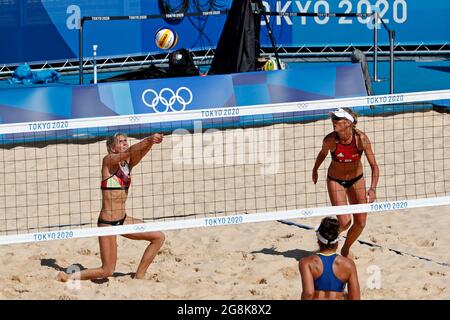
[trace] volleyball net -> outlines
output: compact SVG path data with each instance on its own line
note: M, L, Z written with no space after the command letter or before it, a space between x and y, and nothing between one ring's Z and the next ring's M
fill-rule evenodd
M401 94L351 98L164 113L0 125L0 244L16 243L151 231L238 224L243 223L364 212L373 212L450 204L450 156L444 147L450 136L450 90ZM324 137L334 130L328 113L339 107L350 107L359 115L357 128L365 132L371 141L380 172L376 203L331 207L326 184L330 156L322 163L317 184L312 183L312 169ZM165 133L164 141L154 147L132 171L132 182L126 204L127 215L144 220L142 224L97 228L97 220L102 204L102 192L100 188L102 159L107 153L105 139L116 132L127 133L131 145L156 132ZM371 171L367 159L362 157L366 186L370 187Z

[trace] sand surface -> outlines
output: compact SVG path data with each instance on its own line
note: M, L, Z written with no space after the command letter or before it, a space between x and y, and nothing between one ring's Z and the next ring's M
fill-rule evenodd
M118 237L118 259L115 276L107 280L67 285L54 280L58 271L74 264L80 267L95 267L100 265L97 238L89 238L0 246L0 299L299 299L301 291L297 260L317 249L314 232L273 221L232 226L166 231L166 243L148 271L147 280L131 280L146 244ZM133 170L133 184L128 201L128 214L147 220L172 220L247 212L281 211L298 208L329 206L325 180L329 159L321 166L318 185L311 184L311 169L324 136L332 128L327 120L304 125L280 125L236 131L228 136L223 132L183 137L175 135L167 136L162 145L156 146L140 165ZM60 144L39 148L21 147L0 150L0 177L4 182L0 187L0 235L53 230L52 226L69 225L65 228L94 227L100 207L100 163L105 151L104 141L87 145ZM433 207L371 214L361 239L382 246L378 248L356 243L352 249L357 264L363 299L450 299L450 267L438 263L450 263L450 216L448 207ZM361 118L359 126L372 140L381 175L377 191L379 201L437 197L450 194L450 160L443 147L449 135L450 116L432 112L421 114L402 114L391 117ZM299 223L311 226L319 225L320 218L294 220ZM388 248L427 258L433 261L396 253ZM364 159L366 177L370 178L370 169ZM226 143L226 138L242 142Z

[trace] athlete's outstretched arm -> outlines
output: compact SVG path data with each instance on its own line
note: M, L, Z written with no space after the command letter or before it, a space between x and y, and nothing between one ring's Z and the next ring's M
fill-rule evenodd
M114 153L110 153L103 158L103 166L109 166L114 165L123 161L126 160L128 161L131 168L140 162L142 158L146 155L154 144L158 144L162 142L163 135L157 133L145 138L139 142L122 152Z
M130 159L129 163L130 167L133 167L139 163L146 154L147 154L154 144L158 144L162 142L163 138L163 135L159 133L155 133L155 134L145 138L138 143L130 147L127 151L128 151L130 155Z
M127 160L130 158L130 154L128 150L127 150L123 152L114 153L110 153L106 155L103 159L103 166L107 166L108 167L112 165L115 165L125 160Z

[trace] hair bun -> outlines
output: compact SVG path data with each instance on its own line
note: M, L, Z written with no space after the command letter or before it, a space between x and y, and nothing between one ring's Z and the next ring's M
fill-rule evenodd
M322 220L318 230L321 236L330 242L335 240L338 238L339 234L339 221L335 218L329 217L327 217Z

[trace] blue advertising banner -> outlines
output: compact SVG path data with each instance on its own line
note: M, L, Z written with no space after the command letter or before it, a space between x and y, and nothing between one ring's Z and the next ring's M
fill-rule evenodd
M360 96L367 95L360 64L344 64L324 67L239 74L158 79L96 84L98 85L74 85L47 87L34 87L0 90L0 124L5 124L49 120L73 119L153 113L172 113L195 110L268 104Z
M166 0L162 1L134 0L125 1L119 0L61 0L57 1L43 0L37 1L12 0L0 2L0 64L13 64L27 62L78 59L78 40L79 18L85 16L111 16L161 14L159 3L166 3L169 8L179 9L181 3L188 3L187 7L182 9L188 12L225 10L230 8L232 0L214 1L190 1ZM266 0L262 2L267 10L282 12L327 13L337 12L348 13L365 13L377 10L388 26L396 31L396 43L417 45L422 44L444 44L450 42L450 20L448 16L450 9L450 2L445 0L422 1L414 0ZM160 52L154 41L154 34L160 27L169 26L179 34L179 42L174 49L187 48L194 50L216 48L226 17L216 16L186 17L180 20L165 21L161 19L125 21L86 21L84 36L85 57L92 56L92 45L98 45L98 56L103 57L135 55ZM279 16L270 18L277 46L296 47L308 46L371 45L373 25L368 18L304 17L295 17ZM262 21L261 45L267 47L271 45ZM380 44L387 44L388 40L385 32L380 32Z
M224 75L144 80L100 84L96 85L76 85L45 87L34 87L0 90L0 132L0 144L18 141L48 140L53 136L45 130L69 128L67 130L53 132L64 140L75 136L80 137L80 131L71 131L68 121L76 120L80 123L91 123L90 127L79 126L89 133L88 137L105 135L108 129L98 125L98 119L124 115L128 119L138 118L143 115L153 114L166 117L162 129L191 128L193 122L181 123L176 121L176 116L187 112L200 111L202 115L199 119L205 127L213 127L218 120L222 124L226 122L232 125L241 124L248 120L245 116L239 117L239 108L252 106L359 96L367 96L367 94L360 64L340 64L324 67ZM220 116L222 112L235 112L236 117L210 119L210 116ZM270 122L274 116L264 115L262 119ZM14 129L24 126L28 129L26 133Z

